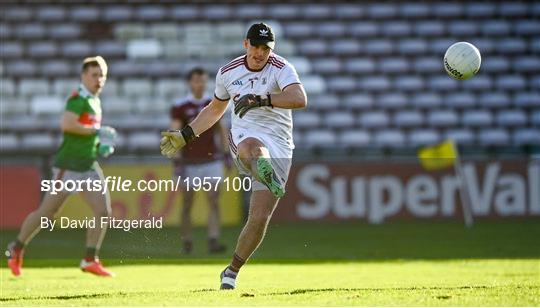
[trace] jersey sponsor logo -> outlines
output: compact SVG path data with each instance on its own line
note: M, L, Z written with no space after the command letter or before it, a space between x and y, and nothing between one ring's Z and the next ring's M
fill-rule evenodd
M235 80L232 84L232 85L236 85L240 86L243 85L242 81L240 80ZM250 80L251 82L251 79Z

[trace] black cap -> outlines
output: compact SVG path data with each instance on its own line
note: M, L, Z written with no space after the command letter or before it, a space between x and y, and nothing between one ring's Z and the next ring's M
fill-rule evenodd
M252 25L248 30L246 38L250 41L250 44L254 46L265 45L274 50L275 43L275 39L274 34L272 28L268 25L264 23L258 23Z

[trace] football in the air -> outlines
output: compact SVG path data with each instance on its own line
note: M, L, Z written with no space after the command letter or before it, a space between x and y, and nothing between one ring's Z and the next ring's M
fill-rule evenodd
M458 80L464 80L468 79L477 73L481 65L481 55L478 49L470 43L466 42L457 42L450 46L447 50L444 56L444 67L447 73L452 77Z

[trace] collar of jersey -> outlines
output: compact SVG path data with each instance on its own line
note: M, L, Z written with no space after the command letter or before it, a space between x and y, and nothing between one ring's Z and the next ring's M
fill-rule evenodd
M244 56L244 65L248 71L255 72L259 72L263 70L266 66L268 64L269 58L267 61L264 66L260 69L258 70L254 70L250 68L249 67L247 61L247 56L248 55Z
M94 98L97 96L92 95L88 89L81 83L79 86L79 90L78 92L80 96L87 98Z

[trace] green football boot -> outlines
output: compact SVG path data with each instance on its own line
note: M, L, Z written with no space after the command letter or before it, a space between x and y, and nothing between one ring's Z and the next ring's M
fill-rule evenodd
M274 171L273 167L268 158L260 157L257 161L257 172L259 179L277 198L281 198L285 193L284 185L283 184L276 175Z

